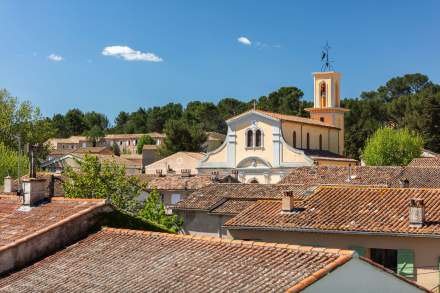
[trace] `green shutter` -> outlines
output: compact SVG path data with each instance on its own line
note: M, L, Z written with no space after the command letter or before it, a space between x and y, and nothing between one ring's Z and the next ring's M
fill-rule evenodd
M403 276L410 278L414 278L414 255L412 250L404 249L400 249L402 250L398 250L397 257L397 273Z
M365 248L360 246L350 246L349 248L350 250L354 250L359 256L365 256L365 252L366 252Z

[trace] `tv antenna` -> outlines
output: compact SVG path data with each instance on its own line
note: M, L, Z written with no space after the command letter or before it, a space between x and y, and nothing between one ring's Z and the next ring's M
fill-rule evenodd
M323 48L321 55L321 63L322 61L321 71L331 71L333 70L333 66L330 64L334 62L329 58L329 51L331 48L328 43L328 40Z

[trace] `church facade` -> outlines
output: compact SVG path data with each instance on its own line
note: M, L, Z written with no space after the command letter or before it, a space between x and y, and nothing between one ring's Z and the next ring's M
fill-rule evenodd
M310 114L310 118L275 113L254 109L233 117L226 121L228 126L228 132L224 143L217 149L207 154L202 160L198 167L199 173L211 173L215 171L220 173L235 172L241 182L250 183L276 183L289 172L290 168L315 165L355 165L358 161L342 157L344 146L344 113L349 110L340 107L340 72L318 72L313 74L314 78L314 107L306 109Z

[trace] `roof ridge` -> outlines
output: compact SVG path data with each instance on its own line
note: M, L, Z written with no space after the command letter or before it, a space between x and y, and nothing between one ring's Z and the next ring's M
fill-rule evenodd
M107 233L114 233L132 235L155 235L168 237L173 238L182 238L196 240L201 240L209 242L218 243L227 243L232 245L247 246L253 247L254 246L268 247L272 247L280 249L285 249L297 251L310 252L316 252L332 254L348 257L351 259L354 254L354 250L349 250L329 248L308 246L297 245L293 245L285 243L265 242L256 241L238 240L221 238L210 236L189 235L181 234L175 234L160 232L141 230L124 229L104 227L100 231Z
M324 189L361 189L382 190L398 190L425 191L440 191L440 188L434 188L424 187L420 188L414 187L380 187L376 186L360 185L338 184L336 185L320 185L317 187Z

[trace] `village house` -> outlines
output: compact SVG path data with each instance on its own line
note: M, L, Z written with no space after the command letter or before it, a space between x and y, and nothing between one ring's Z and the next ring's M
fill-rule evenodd
M225 142L217 149L207 154L198 167L200 173L210 173L214 170L222 172L228 172L238 169L240 182L249 183L277 183L292 168L304 166L323 165L334 165L341 166L356 165L358 161L343 157L344 151L344 113L349 110L340 107L340 80L341 74L336 72L315 72L314 77L314 108L305 109L310 113L310 118L268 112L256 109L251 110L227 120L228 131Z
M198 172L197 168L199 164L201 159L206 155L200 152L178 152L169 156L154 162L144 167L144 174L155 174L160 171L162 175L163 174L181 174L183 169L184 172L190 172L190 174L197 174Z
M14 292L33 291L45 292L52 291L70 292L74 291L89 292L127 291L138 292L154 291L203 292L217 291L222 292L327 292L331 290L338 292L430 292L414 283L360 257L352 251L260 242L223 240L215 238L168 234L164 233L105 228L100 231L25 268L0 279L0 291Z
M147 198L149 193L154 189L158 190L161 195L161 200L167 209L173 208L175 204L187 198L190 194L199 189L214 183L239 182L236 178L230 175L222 176L194 175L188 169L188 173L184 171L179 174L168 174L160 172L154 175L150 174L144 174L138 175L140 182L144 185L144 189L139 198L140 201L143 201ZM170 214L171 210L169 210Z
M295 192L297 194L302 194L309 189L314 189L299 185L263 184L227 183L213 183L205 186L191 193L192 194L172 207L173 212L179 215L184 221L183 233L194 235L216 236L222 238L230 238L223 226L223 224L248 207L254 204L257 200L270 199L281 199L285 191Z
M313 194L298 195L287 191L281 199L271 200L259 200L225 223L224 227L234 239L251 240L329 247L341 249L354 249L359 254L401 275L409 278L429 289L438 292L440 281L439 269L440 261L440 189L392 188L327 186L318 188Z

